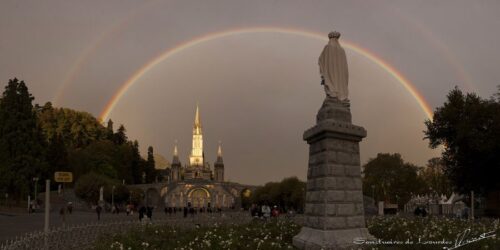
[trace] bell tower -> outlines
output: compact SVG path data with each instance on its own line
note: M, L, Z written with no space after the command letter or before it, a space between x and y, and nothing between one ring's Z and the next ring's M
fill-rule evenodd
M203 147L203 143L202 128L200 119L199 108L197 104L196 110L193 131L192 149L191 154L189 158L190 164L190 166L196 166L203 167L204 165Z

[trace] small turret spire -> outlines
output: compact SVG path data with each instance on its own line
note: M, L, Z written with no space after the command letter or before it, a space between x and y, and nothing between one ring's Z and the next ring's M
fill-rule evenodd
M174 150L173 155L172 165L179 165L180 167L180 163L178 155L177 140L175 140Z
M222 155L221 142L219 139L219 142L217 154L218 157L222 157Z
M217 154L217 159L214 165L215 174L215 178L214 179L219 182L223 182L224 180L224 166L222 154L222 148L221 141L219 141L218 149Z

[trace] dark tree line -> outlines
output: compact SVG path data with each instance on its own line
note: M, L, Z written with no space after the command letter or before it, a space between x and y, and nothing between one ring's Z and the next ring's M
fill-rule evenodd
M296 177L291 177L283 179L281 182L271 182L267 183L263 186L258 188L253 192L249 198L249 202L251 202L258 205L262 205L266 204L271 206L276 205L285 210L286 211L290 209L300 212L304 212L306 186L305 182L301 181ZM246 204L247 206L250 204Z
M488 99L484 99L473 93L464 93L457 88L451 90L444 105L435 109L433 120L426 121L427 130L425 132L426 138L430 139L430 146L434 148L441 146L445 147L442 157L445 174L453 184L455 191L464 194L474 191L483 195L500 190L500 182L497 178L500 174L500 85L499 92Z
M34 98L29 92L24 82L17 79L11 79L7 84L0 100L0 185L5 193L9 193L15 198L19 199L20 195L28 194L30 187L30 180L35 176L47 177L49 166L46 160L46 150L47 142L37 121L36 111L32 103Z
M379 153L376 158L370 159L363 167L363 193L368 196L376 196L374 198L378 201L383 201L400 205L401 206L405 204L410 200L412 195L422 194L426 192L425 183L418 175L418 167L403 160L400 154L395 154Z
M0 192L5 193L18 200L25 198L33 189L33 176L42 179L52 179L54 171L72 171L76 180L91 173L99 175L106 179L115 180L120 183L133 184L155 181L157 174L154 167L153 148L149 146L147 159L143 159L140 154L138 141L129 141L125 127L121 124L115 133L113 126L113 121L109 120L106 127L101 124L98 119L86 112L82 112L64 108L54 108L50 102L41 106L33 104L34 98L29 92L25 83L16 79L11 79L8 83L0 99Z

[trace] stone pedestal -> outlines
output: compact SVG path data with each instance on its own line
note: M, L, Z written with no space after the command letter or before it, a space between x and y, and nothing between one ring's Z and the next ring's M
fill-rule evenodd
M354 245L353 241L357 238L372 239L365 225L360 162L359 149L359 143L366 135L366 129L352 124L349 104L327 97L317 115L317 124L305 132L303 137L310 146L309 151L309 164L308 168L305 213L305 222L299 234L294 237L293 244L300 249L343 249Z

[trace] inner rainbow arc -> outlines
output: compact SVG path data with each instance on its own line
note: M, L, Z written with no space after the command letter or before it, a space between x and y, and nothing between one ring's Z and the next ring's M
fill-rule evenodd
M321 40L326 42L328 40L324 34L294 29L269 27L258 27L256 28L233 29L214 33L209 33L182 43L172 48L169 48L134 72L129 79L125 81L108 102L98 117L102 121L107 120L110 114L120 100L130 87L139 79L158 64L170 57L182 51L202 43L230 36L252 33L277 33L302 36ZM432 120L433 113L430 106L423 96L407 78L394 67L385 61L379 56L372 52L352 42L342 39L341 43L344 47L357 53L365 57L379 66L392 76L412 95L428 118Z

